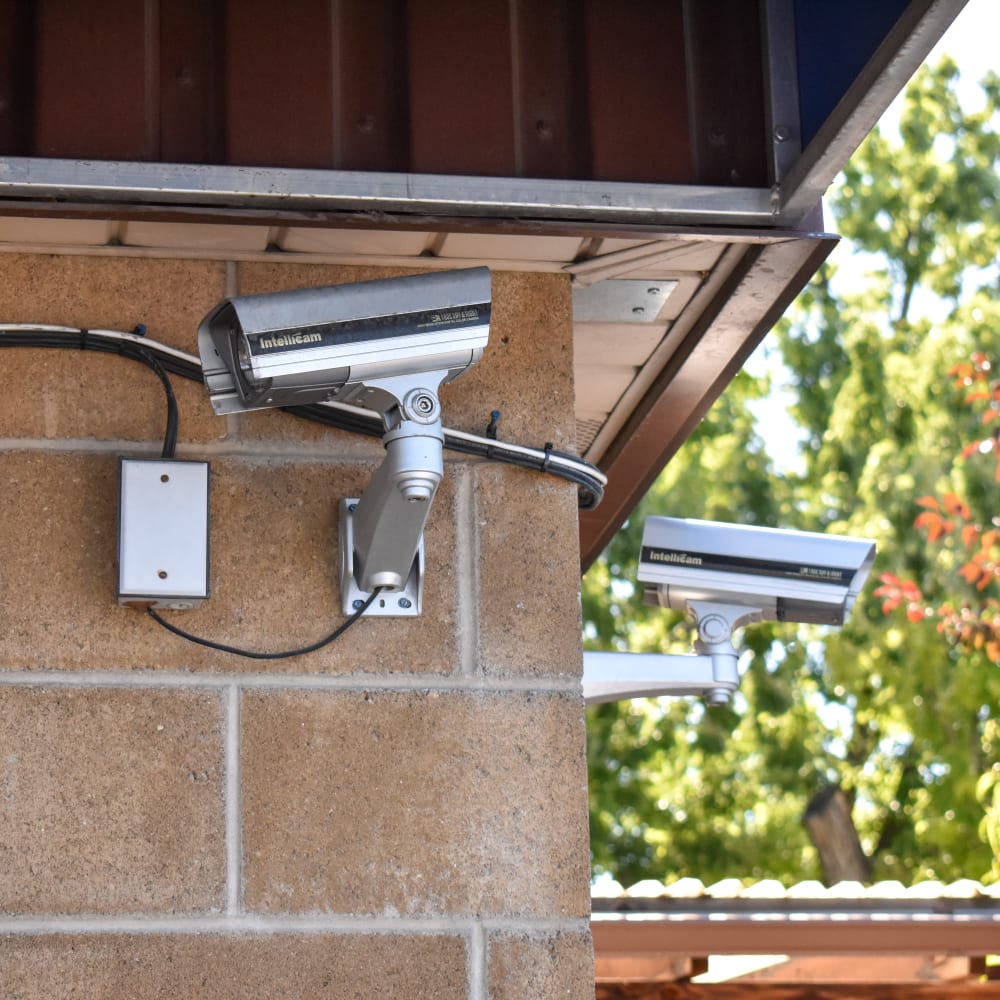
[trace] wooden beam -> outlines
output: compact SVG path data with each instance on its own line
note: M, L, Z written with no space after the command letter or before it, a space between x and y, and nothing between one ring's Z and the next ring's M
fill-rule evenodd
M964 982L959 983L851 984L838 983L830 984L811 983L791 984L749 983L672 983L597 984L596 1000L909 1000L923 998L938 1000L983 1000L1000 997L1000 982L984 983Z
M812 916L807 919L755 918L753 914L713 915L712 919L657 919L646 912L635 919L593 919L591 925L596 956L661 955L777 954L800 955L946 954L976 956L996 953L1000 942L1000 921L992 913L979 919L923 916L917 919L904 918L872 919L870 915L855 917L845 914Z

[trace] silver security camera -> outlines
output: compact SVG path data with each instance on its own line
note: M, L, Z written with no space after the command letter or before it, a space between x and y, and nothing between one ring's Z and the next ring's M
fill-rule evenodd
M709 705L726 705L739 685L738 654L731 639L735 629L753 622L771 620L834 625L843 624L868 576L875 557L875 543L858 538L664 517L650 517L645 521L638 574L647 603L684 611L692 618L697 631L693 655L673 655L589 652L584 655L583 695L591 703L650 696L701 694Z
M441 371L440 382L449 382L479 360L488 340L491 305L489 269L483 267L341 285L235 297L223 300L204 318L197 333L204 377L214 411L219 415L254 409L303 405L331 399L361 405L374 394L367 389L372 380Z
M645 602L684 611L691 601L711 601L759 609L762 619L832 625L843 624L867 578L875 557L875 544L870 539L665 517L648 517L644 526L638 578L645 585Z
M361 606L377 587L381 591L368 615L419 616L423 582L423 528L443 472L443 434L438 390L477 362L487 346L491 313L490 270L478 268L225 299L203 319L198 335L203 372L213 408L220 415L271 407L286 407L327 402L354 405L380 414L386 456L361 499L345 498L340 505L341 602L345 614Z

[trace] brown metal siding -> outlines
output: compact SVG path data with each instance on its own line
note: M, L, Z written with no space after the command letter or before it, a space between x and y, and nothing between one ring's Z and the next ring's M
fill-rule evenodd
M701 0L686 0L687 47L689 58L688 83L693 129L692 140L696 174L702 184L767 187L768 180L765 162L761 156L765 130L761 35L761 15L756 5L742 0L715 0L710 5Z
M333 36L335 76L334 89L334 158L331 166L336 169L366 171L406 171L409 165L408 51L406 7L402 0L338 0L334 7Z
M151 159L151 151L147 144L146 70L147 48L152 40L147 34L147 5L133 0L103 0L99 5L49 0L37 4L34 45L36 97L34 119L34 154L39 156L138 160Z
M757 185L766 174L758 0L475 0L302 0L282 5L269 0L0 0L0 155L111 159L602 180Z
M224 36L223 13L219 5L201 0L170 0L161 5L159 22L158 125L158 148L153 157L166 162L192 163L203 162L217 163L222 160L226 137L222 113L224 66L217 56Z
M226 113L226 162L237 164L323 168L331 165L333 145L332 128L332 68L330 4L325 0L299 0L289 5L267 0L228 0L225 6L224 50Z
M35 37L33 4L25 0L8 0L0 3L0 150L8 150L13 154L27 155L33 148L30 132L34 106L34 84L32 72L35 54L30 49Z
M680 1L649 0L620 4L589 0L587 7L588 98L591 115L592 177L606 180L655 181L663 177L681 183L695 180L689 137L687 89L685 77L684 22Z

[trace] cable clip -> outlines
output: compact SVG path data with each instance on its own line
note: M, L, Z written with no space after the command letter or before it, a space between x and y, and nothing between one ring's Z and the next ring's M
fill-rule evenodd
M497 410L493 410L491 413L491 418L486 430L486 437L492 440L497 440L498 426L501 416L501 411Z

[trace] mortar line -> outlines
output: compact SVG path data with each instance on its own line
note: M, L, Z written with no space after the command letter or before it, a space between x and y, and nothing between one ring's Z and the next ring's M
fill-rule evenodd
M488 958L485 931L481 922L477 920L473 924L469 934L468 949L468 1000L488 1000Z
M314 461L329 465L356 465L370 468L381 452L377 438L342 430L342 434L351 434L352 440L367 442L371 446L368 452L361 451L357 443L349 451L331 450L330 439L319 439L315 441L245 440L223 438L199 442L178 442L177 457L187 456L210 459L241 458L276 464ZM0 437L0 452L37 452L59 454L97 455L122 453L140 455L159 453L161 443L156 441L80 438ZM478 464L487 460L457 453L455 458L444 457L447 468ZM330 428L332 436L336 429Z
M480 639L478 610L480 593L479 580L479 555L477 519L477 506L475 501L474 472L467 466L463 466L458 474L456 536L458 592L457 597L458 609L459 649L461 674L466 677L480 676L478 657Z
M225 704L225 827L226 861L227 911L228 916L237 916L243 913L242 826L241 731L241 690L237 684L232 684L226 689Z
M392 692L437 691L441 692L503 694L529 692L580 695L580 679L573 677L486 678L480 677L467 678L451 675L401 675L383 676L350 674L333 676L320 674L280 675L263 673L229 674L109 670L53 671L49 670L7 671L0 670L0 687L31 687L214 690L234 688L240 690L313 691L377 691Z
M471 932L469 919L464 917L395 918L321 914L272 916L248 914L230 916L84 915L44 915L6 916L0 919L0 935L34 936L48 934L207 934L218 933L301 934L344 933L378 935L435 935L448 934L468 938Z
M525 931L540 933L579 933L588 931L590 927L590 919L586 917L538 917L530 918L508 917L484 917L481 922L484 932L516 933Z

